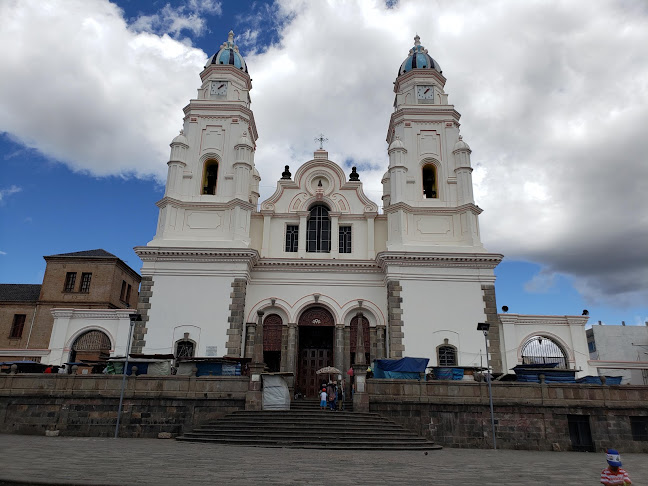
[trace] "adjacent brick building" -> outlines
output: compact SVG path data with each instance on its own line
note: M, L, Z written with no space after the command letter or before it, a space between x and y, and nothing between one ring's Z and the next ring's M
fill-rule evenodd
M27 360L47 362L50 352L48 348L54 321L52 310L56 308L95 309L115 309L136 308L140 281L139 274L114 255L102 249L45 256L46 268L42 284L0 284L0 361Z

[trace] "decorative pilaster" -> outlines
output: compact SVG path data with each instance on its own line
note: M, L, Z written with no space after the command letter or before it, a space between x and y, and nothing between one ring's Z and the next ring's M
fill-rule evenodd
M376 348L375 359L384 359L386 355L385 344L385 325L376 325Z
M286 363L286 367L285 371L294 373L292 374L296 376L296 362L297 344L296 335L297 327L297 323L288 323L287 357Z
M488 352L490 356L490 364L494 373L499 373L503 372L502 367L502 356L500 334L501 336L501 324L498 316L495 291L495 286L492 284L482 284L481 288L483 292L484 308L484 312L486 316L486 321L491 325L488 334Z
M136 321L134 327L130 353L141 353L146 343L145 336L147 332L147 323L149 320L148 312L151 306L150 302L153 292L152 288L154 284L153 278L150 276L143 276L141 279L140 290L137 311L141 316L141 321ZM175 353L174 348L170 352Z
M402 290L399 281L393 280L387 283L387 299L389 330L389 359L402 358L404 350L403 339L404 335L403 330L402 311L401 307L402 299L401 294Z
M228 341L226 345L227 349L227 356L241 357L243 323L246 293L247 280L243 278L235 278L231 285L233 291L230 295L231 303L229 307L230 311L230 317L228 318L229 326L227 333L229 337Z
M265 367L263 360L263 318L264 312L260 310L256 312L258 317L255 331L252 358L252 362L250 365L250 380L248 390L246 394L246 399L245 410L261 410L263 405L262 400L262 379L261 375Z
M364 339L364 331L362 323L362 312L356 314L358 320L357 341L355 344L355 363L353 366L355 385L355 392L353 398L353 403L354 411L365 412L369 412L369 400L366 391L366 365Z
M344 367L344 324L342 323L340 324L336 324L335 329L334 357L334 366L344 373L345 372Z

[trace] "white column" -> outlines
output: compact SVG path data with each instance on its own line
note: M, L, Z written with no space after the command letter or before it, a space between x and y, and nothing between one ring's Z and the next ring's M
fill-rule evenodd
M331 219L331 245L330 252L331 258L337 258L339 255L339 213L334 213L330 212L329 215Z
M371 259L375 258L375 244L374 237L375 233L374 228L374 221L376 214L364 214L367 218L367 258Z
M303 258L306 254L306 232L307 220L308 212L299 212L300 221L299 225L298 244L298 256Z
M261 253L261 257L269 257L270 237L270 232L271 216L268 214L264 214L263 238L262 245Z

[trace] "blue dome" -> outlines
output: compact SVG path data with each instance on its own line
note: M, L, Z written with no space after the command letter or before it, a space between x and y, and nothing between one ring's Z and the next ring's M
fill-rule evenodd
M234 36L233 30L228 33L228 41L222 44L219 51L211 57L205 67L213 64L224 65L232 65L237 68L242 70L247 73L247 66L243 58L239 52L238 46L235 45L233 40Z
M427 50L421 45L419 36L414 37L415 43L414 47L409 51L409 55L401 65L398 74L399 76L414 69L434 69L442 75L442 71L438 63L429 55Z

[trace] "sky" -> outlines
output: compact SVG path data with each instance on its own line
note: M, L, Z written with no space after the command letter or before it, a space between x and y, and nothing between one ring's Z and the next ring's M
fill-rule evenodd
M642 0L602 1L569 0L399 1L317 1L295 0L222 2L214 0L3 0L0 4L0 165L0 283L42 283L46 255L101 248L115 254L138 272L142 265L132 248L147 244L155 234L158 201L163 195L171 140L182 126L182 108L195 96L204 64L233 29L252 78L252 105L259 134L254 162L261 175L261 201L272 194L285 164L293 170L312 158L320 132L328 138L329 158L347 169L357 165L366 194L380 205L382 192L380 180L388 165L385 139L393 102L393 81L417 34L444 72L449 100L461 114L461 134L471 147L475 200L484 211L480 217L481 239L488 250L506 255L496 270L497 304L519 314L579 315L588 308L591 323L641 325L648 320L648 76L648 3Z

